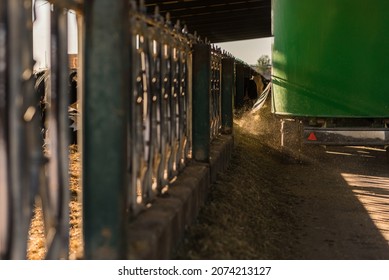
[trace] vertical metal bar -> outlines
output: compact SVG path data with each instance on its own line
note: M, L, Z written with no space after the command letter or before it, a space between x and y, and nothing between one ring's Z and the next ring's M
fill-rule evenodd
M146 51L148 47L146 43L147 28L146 23L141 21L137 16L139 13L137 7L132 6L130 16L130 40L128 49L130 54L131 71L128 73L130 86L128 125L128 149L129 191L129 202L131 215L135 215L144 209L147 196L145 189L145 179L148 168L147 156L146 152L148 147L145 139L149 117L147 113L148 103L149 74L146 69L147 57Z
M150 61L149 56L150 52L148 31L146 22L141 19L138 23L140 27L137 37L137 51L139 63L139 68L133 68L139 75L137 78L137 99L136 103L138 107L139 114L137 120L134 120L138 129L139 137L136 141L140 151L139 165L140 165L137 181L139 185L137 188L137 196L138 202L144 206L149 202L149 197L152 197L151 184L152 178L151 173L152 169L151 165L153 156L152 151L152 127L152 115L153 105L151 100L150 69ZM144 11L144 6L140 5L139 10Z
M187 58L187 71L186 75L187 83L187 113L186 111L187 126L186 130L187 136L187 151L188 157L192 158L193 153L192 149L193 145L193 139L192 135L193 131L193 124L192 126L193 120L192 116L193 104L193 97L192 99L193 93L193 74L192 76L193 68L193 59L192 52L188 51Z
M244 85L245 71L245 67L243 64L239 63L237 64L236 65L236 87L235 104L235 108L239 109L240 107L241 109L244 103L244 89L245 89Z
M67 12L63 9L54 7L51 17L51 58L50 77L48 97L49 101L48 121L49 145L50 154L49 159L49 172L48 189L44 190L46 195L42 202L45 221L46 233L47 259L68 259L69 228L69 182L68 178L69 162L68 158L69 138L68 112L69 100L68 84L69 70L67 51Z
M211 141L217 134L217 93L217 61L217 55L214 49L212 47L211 58L211 84L210 105L210 111L211 119L210 123L211 127Z
M172 53L172 60L171 64L172 66L171 71L172 86L171 99L171 116L172 138L172 145L171 168L171 172L170 174L172 178L178 174L177 165L177 157L179 146L179 102L179 75L180 71L179 67L180 67L178 59L179 53L178 42L175 40L173 40Z
M84 65L85 61L84 57L85 51L85 23L84 18L81 14L76 14L77 26L77 41L78 45L77 64L77 91L78 109L80 113L77 116L77 148L81 156L83 153L83 149L82 145L84 137L83 118L82 108L84 108L84 92L85 88L84 77L85 73L84 73L83 69L85 69ZM80 230L81 242L80 247L82 248L80 251L80 255L85 256L84 235L84 227L82 226ZM83 195L81 190L79 199L81 201L79 204L81 209L81 213L84 213L84 206L82 202ZM83 191L83 174L81 171L79 181L80 187ZM68 256L72 258L74 256Z
M7 34L8 30L7 13L7 1L1 0L0 5L0 64L4 66L0 68L0 259L8 259L10 254L11 226L11 192L9 178L8 158L9 146L8 108L7 75L8 70L7 59L8 55Z
M210 99L211 129L211 140L218 136L220 132L221 122L221 98L220 94L221 86L220 82L221 78L221 53L219 48L212 47L211 58L211 90Z
M243 96L244 103L247 102L248 96L248 87L249 81L252 75L252 70L250 66L246 64L245 63L244 70L244 92Z
M8 10L9 20L8 38L9 40L9 55L8 59L9 75L9 146L10 153L9 158L9 169L11 189L11 213L12 219L10 225L12 229L11 244L12 247L9 258L14 259L24 259L27 245L27 243L24 239L28 229L23 217L25 207L22 202L24 191L23 179L25 172L25 166L23 163L22 155L26 152L23 148L25 143L24 141L25 137L24 131L20 119L22 114L20 106L16 102L23 99L23 96L20 81L20 77L23 70L21 61L19 56L21 52L20 35L19 27L22 19L20 12L14 13L15 9L15 5L21 4L21 1L8 1ZM16 26L14 26L12 20L14 17Z
M198 161L205 162L209 162L210 146L210 102L211 80L211 46L207 44L195 44L193 52L193 117L193 158Z
M149 72L149 91L150 123L150 144L148 176L149 191L148 198L150 201L157 193L158 189L160 189L158 173L161 161L161 153L160 144L161 140L160 125L160 96L161 88L160 73L161 57L160 34L160 30L153 26L148 28L148 44L149 44L147 56L149 60L149 69L146 70Z
M178 112L179 92L179 63L178 59L179 53L177 40L173 39L171 46L171 61L170 76L171 81L170 102L170 111L171 143L171 153L169 161L169 177L172 178L178 174L177 165L177 154L179 146L179 136L178 132L179 128Z
M140 25L138 21L133 14L130 14L130 25L131 27L129 37L130 35L129 50L130 54L129 58L131 65L131 70L129 74L129 89L130 96L128 101L129 105L127 136L128 146L127 150L129 179L128 188L128 203L130 207L130 213L135 214L139 211L140 203L138 200L138 196L142 197L140 177L141 170L144 166L143 151L143 147L139 144L142 143L142 122L141 118L143 105L142 104L143 100L141 90L139 89L142 81L141 68L139 55ZM136 12L136 7L132 7L131 13Z
M128 79L129 64L128 31L129 27L128 18L128 1L124 0L106 1L102 0L84 2L85 14L85 71L84 121L83 158L83 186L85 259L117 259L125 257L126 247L126 203L127 199L126 188L126 175L127 113L129 84Z
M77 92L78 108L84 108L83 103L84 105L84 77L85 73L81 70L85 68L84 65L85 61L84 57L85 51L85 26L84 17L78 14L77 14L76 18L77 22L77 31L78 29L77 36L78 49L77 60ZM77 119L78 132L77 133L77 143L83 143L83 131L82 111L81 114L78 114ZM82 155L82 146L81 144L77 146L79 151ZM82 177L82 172L81 175Z
M216 113L216 120L217 118L216 125L216 135L220 135L221 123L222 122L221 117L222 112L221 109L222 104L221 89L221 54L220 49L217 49L216 56L216 69L215 77L216 81L215 82L216 104L217 108Z
M178 158L178 167L181 171L185 166L188 155L188 132L187 134L188 128L188 114L187 116L188 108L188 64L187 66L189 48L186 43L181 41L180 44L180 93L179 97L180 131L180 138Z
M169 159L170 159L172 150L171 141L172 136L171 135L170 115L171 81L170 73L171 69L171 38L167 32L163 30L161 41L161 93L160 97L161 117L161 148L162 152L161 159L161 165L159 170L161 181L161 188L167 186L169 181ZM169 27L168 24L170 23L166 23L165 26Z
M39 155L40 148L37 144L36 137L27 140L27 130L32 131L37 116L33 102L34 98L32 75L32 68L33 64L32 53L32 36L31 1L21 0L16 1L8 1L8 5L7 9L9 29L7 34L9 55L7 59L9 68L8 75L9 86L7 89L9 93L9 158L8 162L9 166L9 176L11 187L11 207L12 247L10 253L9 258L14 259L26 259L27 238L29 226L32 214L33 195L36 191L36 181L37 159Z
M234 71L234 58L223 58L222 61L222 120L222 132L225 134L231 134L233 130L233 99L235 91L235 87L234 86L235 82Z

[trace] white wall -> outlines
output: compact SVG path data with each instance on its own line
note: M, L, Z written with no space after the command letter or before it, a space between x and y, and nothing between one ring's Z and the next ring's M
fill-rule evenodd
M50 33L50 13L51 5L46 1L36 0L36 18L33 25L33 56L36 62L35 69L47 68L50 64L50 43L49 39ZM73 54L77 53L77 26L75 13L73 11L69 11L68 16L68 53ZM33 5L35 1L33 0Z

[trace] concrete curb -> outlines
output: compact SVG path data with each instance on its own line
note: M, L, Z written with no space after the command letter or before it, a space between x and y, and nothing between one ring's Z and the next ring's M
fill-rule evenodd
M151 207L142 213L133 221L128 225L128 249L127 258L140 260L145 259L170 259L177 246L182 239L186 228L192 224L205 202L210 185L216 181L218 174L226 169L230 160L234 144L232 135L222 135L211 142L210 164L205 164L192 161L188 165L178 177L176 181L171 185L168 192L162 196L157 198Z

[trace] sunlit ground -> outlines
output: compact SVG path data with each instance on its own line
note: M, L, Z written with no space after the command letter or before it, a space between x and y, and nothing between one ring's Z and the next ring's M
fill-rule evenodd
M341 173L342 176L365 209L368 213L377 228L389 244L389 176L370 176L361 174L345 173ZM352 147L354 151L349 154L351 156L370 157L374 158L375 157L373 153L385 153L384 149L361 147Z
M358 199L365 208L374 223L384 237L389 243L389 178L387 177L370 176L355 174L343 173L341 174L352 190Z
M389 244L389 171L379 173L366 175L361 172L356 172L351 169L340 173L356 197L364 207L375 225ZM69 259L82 259L83 254L82 233L81 197L80 193L79 180L81 171L80 162L80 155L74 148L70 154L70 189L72 193L72 199L70 202L70 236ZM340 157L354 157L373 158L373 163L376 159L378 166L382 171L382 164L386 164L382 160L385 156L385 149L362 147L347 147L347 149L328 148L325 152L331 155L336 155ZM29 243L28 259L40 259L44 258L45 250L43 227L41 220L41 212L39 208L36 211L36 226L31 228L31 233ZM255 126L255 122L262 116L248 114L245 118L234 120L236 126L243 127L252 134L257 135L262 135L267 132L267 128ZM369 170L372 170L370 165Z
M69 259L82 259L83 257L82 208L81 201L81 188L79 182L81 174L81 163L80 154L77 150L77 146L74 145L70 147L69 161L70 159L69 172L69 189L71 193L71 198L69 204ZM28 238L27 255L27 259L34 260L39 260L44 259L47 252L44 230L43 214L41 206L38 204L35 209L33 218L31 224Z

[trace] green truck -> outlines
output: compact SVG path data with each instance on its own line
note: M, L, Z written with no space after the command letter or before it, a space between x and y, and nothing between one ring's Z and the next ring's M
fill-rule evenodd
M272 59L272 112L282 120L282 141L285 145L290 134L297 133L299 141L305 144L340 145L375 145L388 147L389 141L389 1L383 0L273 0L273 31L274 39Z

